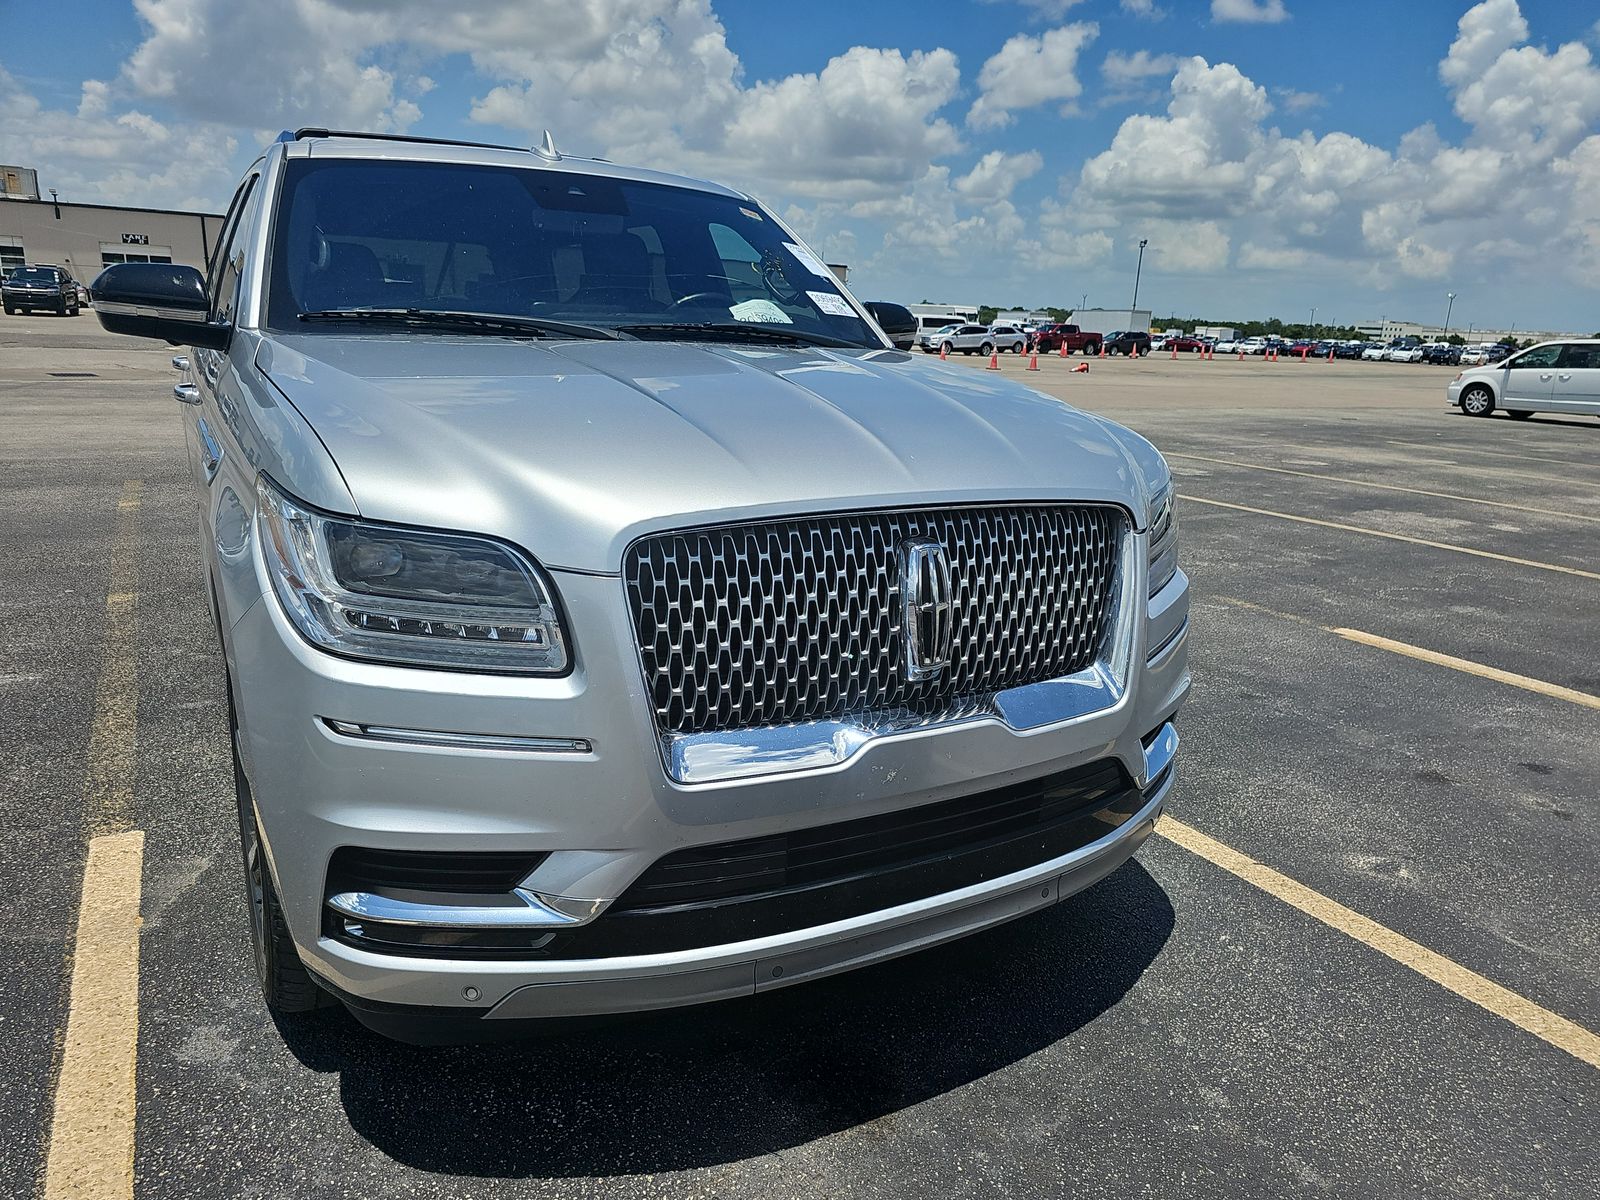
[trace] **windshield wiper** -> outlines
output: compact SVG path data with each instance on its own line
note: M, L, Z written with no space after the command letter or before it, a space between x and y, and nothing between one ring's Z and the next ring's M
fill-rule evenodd
M350 308L310 311L297 314L300 321L361 321L406 324L417 328L470 329L488 332L540 336L552 335L609 340L617 340L622 336L614 329L553 319L478 312L411 308Z
M722 339L763 342L779 341L833 348L863 349L861 344L829 335L746 322L692 323L651 323L622 325L617 327L619 331L644 338L684 335L691 338Z

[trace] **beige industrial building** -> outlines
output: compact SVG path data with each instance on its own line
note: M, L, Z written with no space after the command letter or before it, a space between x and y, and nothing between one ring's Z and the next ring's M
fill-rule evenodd
M105 265L123 262L176 262L204 269L222 223L222 215L215 214L54 201L0 192L0 276L23 264L61 265L79 282L90 283Z

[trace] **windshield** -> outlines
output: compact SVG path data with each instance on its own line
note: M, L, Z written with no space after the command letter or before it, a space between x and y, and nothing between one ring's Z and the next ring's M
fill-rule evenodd
M623 181L550 169L333 159L290 161L274 237L268 299L268 325L303 330L300 315L350 309L435 310L564 321L612 329L646 325L648 336L716 336L713 326L749 325L738 333L815 336L861 347L882 347L826 267L750 201L679 187Z
M59 278L55 270L46 268L24 267L15 269L8 277L8 281L17 282L56 284Z

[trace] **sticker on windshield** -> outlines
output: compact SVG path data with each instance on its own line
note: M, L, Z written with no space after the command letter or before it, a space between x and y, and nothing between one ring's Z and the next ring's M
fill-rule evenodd
M737 321L782 324L788 325L793 323L790 317L777 305L765 299L750 299L731 306L728 311Z
M760 213L752 209L741 206L739 210L742 214L751 219L757 221L763 220Z
M783 247L791 253L806 269L819 278L832 278L831 272L809 251L795 243L782 243Z
M854 316L854 311L843 297L833 293L813 291L807 291L807 295L823 314L838 316Z

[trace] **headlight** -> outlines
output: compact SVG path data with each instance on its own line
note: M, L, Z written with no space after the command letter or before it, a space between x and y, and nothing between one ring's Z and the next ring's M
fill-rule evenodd
M1174 493L1170 480L1154 501L1148 535L1149 555L1149 595L1154 596L1172 580L1177 570L1177 524L1174 507Z
M331 652L380 661L473 671L560 674L567 669L568 655L551 588L537 568L513 547L483 537L416 530L327 515L305 508L262 477L258 481L258 508L264 553L276 593L291 621L308 641Z

